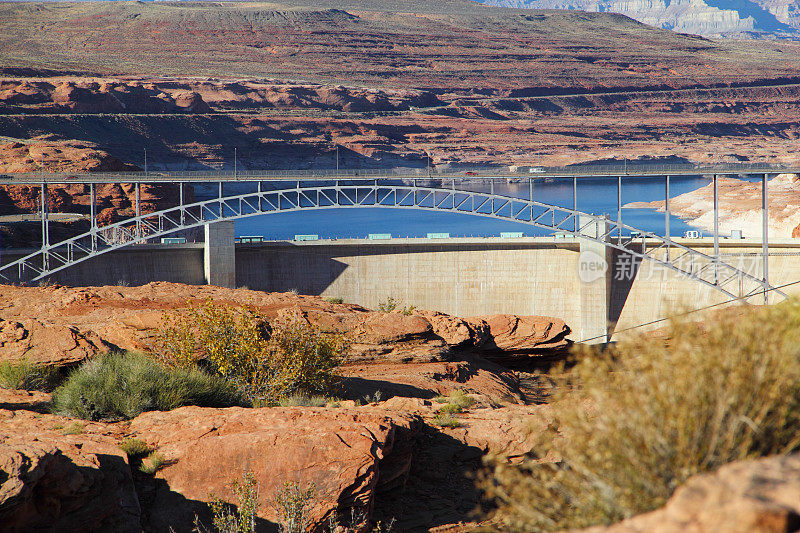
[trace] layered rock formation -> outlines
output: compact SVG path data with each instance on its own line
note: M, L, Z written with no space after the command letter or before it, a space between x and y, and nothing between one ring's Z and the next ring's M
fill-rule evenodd
M140 518L141 512L127 456L117 445L123 430L105 424L77 422L72 430L77 434L67 434L66 427L76 422L50 415L37 414L26 410L16 401L15 394L0 389L0 473L0 519L4 531L20 533L33 530L77 531L82 530L111 530L131 533L141 531Z
M36 156L19 147L0 150L0 171L112 169L99 152L143 169L145 148L150 170L232 168L235 147L239 169L284 169L410 167L476 165L556 165L644 156L682 161L759 161L797 163L799 49L791 42L712 41L652 28L617 14L491 8L468 0L408 1L402 13L373 0L348 3L300 0L289 5L81 3L60 6L59 10L9 2L0 8L0 51L13 50L0 69L0 129L6 141L38 149L43 132L54 137L47 142L75 140L99 151L83 162L84 154ZM76 57L90 74L76 72ZM670 4L668 9L683 9L683 2ZM693 1L687 11L703 6Z
M31 114L73 113L78 114L203 114L216 110L255 109L309 109L351 112L401 111L416 107L430 107L443 104L432 92L415 90L387 90L307 84L298 85L242 80L238 81L196 80L123 79L63 77L52 79L0 79L0 114L24 113Z
M758 239L762 238L762 186L760 182L745 181L736 178L718 177L719 232L724 235L734 230L741 230L744 237ZM769 239L800 238L800 181L795 174L782 174L768 181L769 219ZM693 226L712 232L714 227L713 210L713 183L692 191L670 199L670 212L683 219ZM629 203L625 207L649 207L664 211L664 200L648 203Z
M719 3L691 0L632 1L623 0L578 0L574 1L554 0L478 0L485 4L503 7L545 9L557 9L620 13L646 24L679 32L697 34L707 36L741 36L776 35L784 37L795 35L799 26L795 10L791 10L786 3L768 0Z
M348 333L353 343L350 364L383 363L427 363L461 359L454 352L482 354L488 357L500 354L504 357L556 353L569 347L569 327L559 318L507 315L461 319L437 313L422 312L408 315L398 312L387 313L371 311L356 305L327 303L320 297L301 296L288 293L266 293L248 290L157 282L138 287L97 287L89 288L0 286L1 343L0 359L27 358L33 362L57 365L70 365L89 357L96 351L148 349L161 326L164 312L174 312L184 308L191 302L202 302L209 298L216 302L252 307L272 321L301 319L325 331ZM453 334L451 324L458 324L465 332L461 335Z
M137 168L133 165L127 164L106 152L93 143L58 139L50 135L46 135L24 140L20 142L0 143L0 173L25 172L33 172L44 169L53 172L85 172L133 170Z

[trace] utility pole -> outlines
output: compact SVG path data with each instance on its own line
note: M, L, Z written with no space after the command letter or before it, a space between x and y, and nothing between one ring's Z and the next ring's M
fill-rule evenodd
M427 152L426 151L427 162L426 166L427 172L429 179L431 176L431 158L429 153Z
M623 147L624 167L624 174L627 175L627 142L623 142Z

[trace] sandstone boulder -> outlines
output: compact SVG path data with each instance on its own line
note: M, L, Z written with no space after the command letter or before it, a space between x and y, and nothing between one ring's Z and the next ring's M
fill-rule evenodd
M0 410L12 411L19 410L24 410L40 412L44 413L49 412L49 404L52 396L48 393L37 391L17 390L0 388Z
M449 345L455 347L462 347L466 346L479 347L483 346L489 339L489 325L483 320L478 318L473 319L469 322L463 319L435 311L417 311L416 313L429 322L435 335L439 336Z
M230 482L248 470L255 474L260 487L258 515L272 523L278 520L272 503L277 492L285 482L298 482L303 486L315 485L315 494L310 518L318 528L338 509L347 516L349 508L370 512L377 491L402 484L410 464L410 439L417 426L412 417L376 408L313 408L217 409L186 407L172 411L144 413L132 421L131 428L136 436L157 447L166 459L166 466L157 473L157 479L165 482L154 500L149 521L157 530L165 530L171 524L178 531L189 530L196 507L191 502L209 502L213 495L234 502Z
M401 397L430 398L440 395L448 395L456 390L484 395L496 402L520 403L523 396L519 387L519 380L515 373L478 357L469 357L468 360L420 363L386 363L372 362L349 364L340 369L340 374L344 376L343 385L346 396L354 399L379 397L385 399L397 396Z
M676 491L664 507L658 510L632 518L608 527L597 527L586 529L583 533L712 533L720 532L733 533L782 533L800 530L800 453L788 456L779 456L750 461L738 462L727 465L714 472L692 477Z
M488 325L491 342L486 345L486 349L497 349L509 352L533 352L541 350L565 348L570 344L565 337L570 333L570 329L563 320L550 317L536 316L523 316L503 314L487 316L467 318L466 321L479 327L484 323Z
M117 445L117 439L110 435L108 427L98 424L89 424L77 434L66 435L63 429L66 420L59 417L37 414L22 410L12 411L0 409L0 518L1 530L9 532L47 531L105 531L136 532L141 531L139 504L127 458Z
M435 312L421 311L407 315L401 312L384 313L349 304L332 304L318 297L206 286L195 286L163 282L155 282L139 287L93 287L89 288L0 286L0 359L18 359L24 356L35 362L59 365L72 365L96 353L114 349L141 350L150 347L161 325L163 312L173 312L186 308L189 302L201 302L207 299L223 304L250 306L273 322L300 319L319 327L322 331L346 333L353 341L349 364L367 363L426 363L468 359L470 354L477 352L497 359L505 354L514 359L520 354L536 355L561 350L570 344L566 338L569 328L558 318L506 315L463 319Z
M209 113L212 111L208 104L203 99L201 95L193 91L186 91L178 94L174 96L174 103L177 108L188 113Z

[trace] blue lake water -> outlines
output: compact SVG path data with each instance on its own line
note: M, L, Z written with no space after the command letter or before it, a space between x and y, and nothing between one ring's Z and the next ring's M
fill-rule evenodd
M314 234L322 238L364 238L371 233L388 233L395 237L424 237L429 233L448 233L452 236L496 236L503 232L521 232L527 236L543 236L551 232L525 224L454 212L437 212L414 209L366 208L334 208L262 215L236 220L236 235L259 235L268 240L290 239L299 234ZM606 214L614 220L617 215L617 181L613 179L578 179L577 210L598 215ZM623 178L622 203L663 200L665 193L664 178ZM573 190L572 179L555 179L548 180L538 179L534 181L534 199L546 203L571 208ZM665 214L651 209L622 209L623 222L639 229L664 234L665 228ZM670 181L670 193L672 197L694 190L708 184L710 179L699 177L673 177ZM498 179L494 185L495 193L528 199L529 183L507 183ZM670 222L670 234L680 237L687 229L695 229L672 215ZM470 191L488 191L489 185L483 181L469 184ZM225 194L233 192L226 189Z

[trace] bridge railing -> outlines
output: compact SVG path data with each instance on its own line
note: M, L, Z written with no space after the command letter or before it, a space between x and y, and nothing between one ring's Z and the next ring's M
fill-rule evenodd
M375 168L357 169L251 170L218 170L174 171L166 170L125 172L59 173L12 173L0 174L0 183L67 183L112 182L118 183L135 182L213 181L306 180L369 179L417 179L432 178L464 180L494 178L520 178L628 176L637 177L673 175L752 174L799 173L800 169L773 164L732 163L715 165L677 164L647 164L618 162L611 164L577 165L561 167L538 167L534 165L524 165L512 171L509 166L459 166Z

